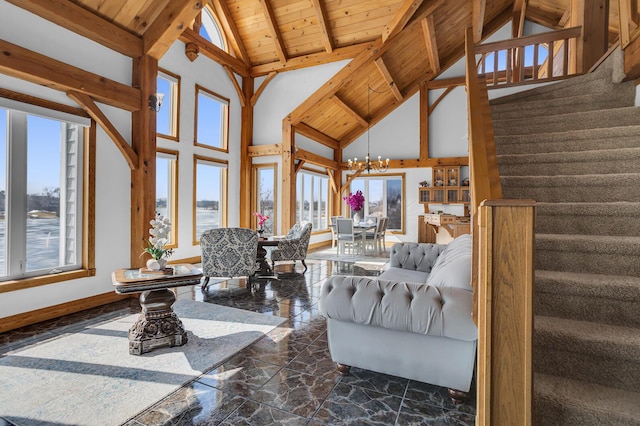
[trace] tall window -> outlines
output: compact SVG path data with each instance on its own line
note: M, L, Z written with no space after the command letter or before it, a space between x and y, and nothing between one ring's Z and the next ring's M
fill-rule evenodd
M328 229L329 225L328 216L329 216L328 193L328 177L318 174L302 170L297 175L297 186L296 215L297 221L307 221L313 223L313 229L318 230Z
M404 232L404 174L400 175L391 175L364 177L359 177L353 180L350 186L351 192L362 191L365 198L365 202L363 214L366 216L371 216L388 217L388 229L393 231Z
M255 210L263 215L269 216L270 219L266 221L263 227L267 235L274 233L274 225L276 223L276 214L275 210L276 202L276 164L272 164L262 165L254 165L255 187L256 188ZM255 222L257 227L257 218Z
M202 24L200 28L199 34L204 38L210 42L223 50L227 51L225 40L221 31L209 7L205 6L202 10Z
M227 152L228 128L228 116L229 100L214 93L202 87L196 85L195 145L201 146Z
M157 92L164 95L162 105L156 116L157 118L157 130L158 135L164 138L178 141L179 129L179 108L180 86L180 77L163 70L159 70L157 80Z
M63 121L57 117L64 114L51 111L51 118L6 108L0 108L0 215L0 279L12 279L49 274L82 268L82 229L84 129L83 123Z
M177 218L177 191L178 185L177 181L178 173L178 153L173 151L158 149L156 156L156 211L171 220L172 227L169 247L176 247L177 241L177 227L178 223Z
M205 230L226 226L227 163L222 161L203 157L195 156L194 159L194 199L195 203L193 211L194 215L194 244L199 244L200 236Z

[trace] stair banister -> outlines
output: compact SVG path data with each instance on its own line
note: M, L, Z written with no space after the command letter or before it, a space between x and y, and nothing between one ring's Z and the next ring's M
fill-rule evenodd
M533 309L534 202L529 200L502 200L502 195L488 94L484 76L478 76L472 29L468 28L466 35L466 70L469 124L469 153L473 250L471 279L474 290L474 319L478 327L477 396L476 425L531 425L533 392L532 369Z

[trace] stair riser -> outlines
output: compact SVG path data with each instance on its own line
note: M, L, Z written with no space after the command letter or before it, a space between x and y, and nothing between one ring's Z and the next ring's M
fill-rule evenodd
M537 426L604 426L637 425L640 423L631 421L618 413L603 413L585 410L580 407L569 405L564 405L556 399L555 395L549 398L542 398L538 395L534 396L533 424Z
M548 186L526 187L511 185L508 177L502 179L503 196L507 199L532 199L541 202L609 202L636 200L640 200L640 187L634 185L618 186L616 191L612 191L610 187L576 186L569 185L565 186Z
M610 127L612 122L615 122L617 126L631 126L640 125L640 113L634 109L617 109L613 110L595 111L582 113L535 118L529 118L505 121L497 120L493 121L494 133L496 136L511 135L530 135L536 133L545 133L562 132L574 130L581 130Z
M571 152L607 149L640 148L640 127L628 127L623 129L616 129L580 131L560 133L553 133L512 136L495 137L497 154L530 154L560 152Z
M640 392L640 363L606 357L591 356L586 354L557 350L534 343L534 372L547 374L599 384L605 386L636 392Z
M499 159L500 176L538 176L577 175L591 173L607 174L608 173L640 173L640 160L632 157L627 157L629 158L606 161L564 162L556 162L550 163L535 162L535 158L531 158L532 161L528 163L510 164L502 164Z
M550 316L583 321L599 322L619 326L640 327L640 315L638 315L638 301L631 301L608 299L604 299L601 297L588 297L577 295L571 295L546 292L536 291L535 298L535 315Z
M558 250L542 249L536 246L536 256L535 261L536 269L541 269L555 271L612 275L635 276L640 276L640 263L636 254L628 255L616 254L611 254L599 252L587 252Z
M516 104L512 104L498 105L491 108L492 112L492 117L496 117L500 119L513 119L529 117L536 117L596 110L617 108L633 106L634 102L633 96L626 95L622 98L615 97L612 99L602 99L602 96L597 95L588 97L578 97L574 100L570 98L565 102L562 103L550 104L546 101L530 102L523 102Z
M640 221L638 221L638 216L609 216L605 217L576 213L572 215L566 215L546 214L542 213L538 210L536 216L536 233L553 234L607 236L640 236Z

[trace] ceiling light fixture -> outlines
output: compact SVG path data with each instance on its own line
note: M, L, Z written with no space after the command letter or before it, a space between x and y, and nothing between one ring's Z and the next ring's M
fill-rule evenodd
M348 170L354 170L367 171L368 174L373 169L380 173L386 172L389 167L389 159L383 160L379 155L377 161L371 161L370 152L370 94L372 90L368 84L367 89L367 139L367 154L364 162L360 161L355 156L353 160L348 159Z

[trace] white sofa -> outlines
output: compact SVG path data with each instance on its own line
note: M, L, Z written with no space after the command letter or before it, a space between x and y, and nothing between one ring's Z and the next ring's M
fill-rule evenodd
M334 275L322 287L319 306L321 314L327 318L329 347L332 358L341 374L347 374L351 366L407 378L449 388L451 397L458 401L464 399L470 388L476 359L477 329L472 319L473 300L470 284L471 272L471 235L462 235L446 245L433 244L397 243L391 249L389 269L376 278Z

